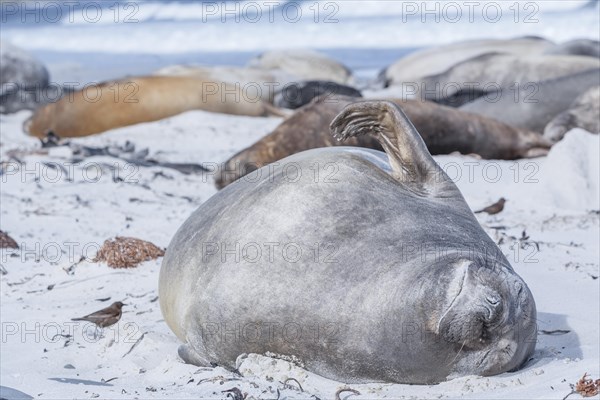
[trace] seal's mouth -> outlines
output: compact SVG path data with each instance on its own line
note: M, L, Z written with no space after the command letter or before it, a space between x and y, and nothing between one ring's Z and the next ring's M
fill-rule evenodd
M475 370L482 376L489 376L499 374L512 369L508 366L512 364L518 345L516 342L508 340L502 340L487 348L480 351L473 352L460 362L466 365L470 364L475 366Z
M502 308L502 303L498 301L494 304L484 304L482 303L474 304L468 307L462 307L449 311L440 323L440 333L447 342L454 343L460 345L460 349L467 351L479 351L485 348L498 338L499 331L506 321Z

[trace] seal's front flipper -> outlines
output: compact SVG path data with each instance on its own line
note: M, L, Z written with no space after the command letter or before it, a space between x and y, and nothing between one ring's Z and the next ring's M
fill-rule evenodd
M458 191L455 186L432 158L420 135L408 118L396 104L388 101L368 101L354 103L347 106L331 123L330 128L335 138L342 140L367 133L375 135L388 155L394 178L423 195L441 195L440 191L451 188L451 192Z
M395 178L404 183L413 183L422 185L432 180L439 169L438 165L434 161L420 135L410 121L397 105L388 101L369 101L350 104L335 118L330 127L335 138L343 140L353 136L369 133L375 135L387 154L394 173Z
M190 364L201 367L211 367L213 366L210 362L200 355L188 344L186 344L179 346L178 351L179 356L186 364Z

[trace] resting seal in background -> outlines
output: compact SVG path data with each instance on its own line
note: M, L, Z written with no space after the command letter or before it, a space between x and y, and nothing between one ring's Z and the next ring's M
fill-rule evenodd
M49 74L45 66L38 60L23 50L5 42L0 42L0 114L12 113L27 109L32 110L36 108L39 104L44 102L45 97L53 98L57 93L57 88L49 88ZM50 93L44 93L45 89Z
M576 55L600 58L600 42L596 40L584 39L575 39L555 46L548 49L544 54L555 54Z
M25 131L35 136L43 137L50 131L63 138L85 136L128 125L159 120L192 110L199 110L236 115L261 116L272 114L282 115L272 106L257 98L247 98L245 93L238 88L223 82L205 81L195 78L181 77L151 76L149 77L134 77L113 82L108 82L69 94L57 102L39 108L24 126Z
M550 142L537 133L517 129L492 119L425 101L413 101L391 100L402 107L421 135L431 154L448 154L456 151L466 154L475 153L485 158L494 159L513 159L544 155L551 146ZM299 152L315 148L343 145L331 138L328 127L332 120L343 108L358 99L342 96L319 98L297 111L278 126L274 131L246 149L238 153L225 162L215 177L215 183L218 188L222 188L243 176L259 168ZM348 139L344 144L381 150L379 143L370 136L359 136Z
M309 103L314 99L323 95L339 95L362 98L361 92L352 87L328 81L305 81L288 84L276 94L274 103L276 107L290 109L296 109Z
M540 133L543 133L546 126L554 117L567 110L579 96L590 88L600 85L600 68L593 69L549 80L533 83L522 88L516 93L518 97L515 102L515 91L509 88L505 88L494 95L487 95L459 108L466 111L490 117L520 129L525 129Z
M560 77L600 67L600 59L582 56L556 55L516 56L509 54L489 53L458 63L444 73L423 78L420 89L422 93L422 98L457 107L471 101L484 94L501 88L524 88L528 84Z
M308 370L336 381L352 383L379 381L420 384L430 384L465 375L493 375L519 368L534 351L536 336L536 308L531 292L487 234L481 228L456 186L433 160L418 133L398 107L390 102L366 102L349 105L332 123L332 130L339 139L362 134L374 134L386 152L344 147L311 150L282 160L282 165L269 172L264 169L253 172L255 182L238 181L209 199L182 225L168 247L160 272L159 293L161 309L166 323L185 344L179 353L187 362L207 366L216 364L234 369L237 357L243 353L274 354L295 359ZM313 175L316 168L322 174L328 165L337 167L333 176ZM272 252L257 253L266 243L279 244ZM330 245L317 256L309 247L315 245ZM430 257L413 248L429 244ZM302 172L291 180L289 165ZM281 250L293 242L295 253Z
M352 73L349 68L321 53L310 50L272 50L261 54L248 62L248 67L260 68L268 70L285 72L295 77L300 80L320 80L336 82L342 84L347 84L352 83Z
M568 131L575 128L581 128L593 133L600 133L600 86L596 86L590 88L575 100L569 109L556 116L544 129L544 137L554 142L561 140Z
M491 39L473 40L438 46L416 51L400 59L381 72L380 77L384 82L385 86L400 85L406 82L418 82L424 77L443 73L454 65L471 58L487 53L495 52L512 54L518 56L532 55L541 53L553 46L553 43L544 39L535 37L525 37L505 40Z
M255 93L263 100L272 103L276 91L280 89L286 84L290 82L294 82L297 78L285 72L276 70L266 70L258 68L226 66L197 66L173 65L156 70L153 75L164 76L184 76L197 78L207 81L227 82L232 84L236 84L248 91L249 97L256 98ZM260 94L256 92L260 89Z

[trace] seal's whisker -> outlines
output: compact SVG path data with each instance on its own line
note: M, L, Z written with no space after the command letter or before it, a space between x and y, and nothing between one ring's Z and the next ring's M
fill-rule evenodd
M453 364L461 353L466 343L466 338L462 345L460 349L459 350L459 351L451 362L447 364L449 365Z

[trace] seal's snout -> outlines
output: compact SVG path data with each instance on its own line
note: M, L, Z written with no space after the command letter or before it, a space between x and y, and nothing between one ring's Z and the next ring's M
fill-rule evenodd
M501 313L503 308L502 305L502 299L499 293L494 291L490 291L484 295L484 302L482 302L483 306L487 309L488 313L486 317L486 322L490 323L497 319Z
M447 299L447 306L439 322L438 332L445 341L456 344L461 352L469 352L478 362L481 368L481 373L485 373L490 368L503 368L503 372L520 366L532 352L535 344L527 342L535 339L535 307L531 293L521 278L512 274L507 274L503 267L489 268L482 266L477 262L467 261L458 266L454 280L449 286L454 294Z
M517 276L511 276L498 281L506 299L502 298L497 304L494 299L486 297L485 302L488 307L497 309L498 319L489 327L490 339L484 351L478 354L482 375L492 375L517 369L525 363L534 351L537 335L536 310L532 295L525 283ZM503 303L507 303L505 307L499 308Z
M461 361L457 365L457 371L464 365L476 365L478 375L494 375L520 368L530 357L535 347L536 335L536 311L531 292L521 278L513 274L507 274L504 267L490 268L482 266L477 262L465 262L457 271L454 285L460 281L458 295L449 298L450 305L439 323L439 332L443 339L456 345L457 358L462 354Z
M501 300L500 296L496 294L490 294L486 296L486 299L485 299L488 304L492 306L495 306L499 304Z
M466 261L457 264L456 274L450 286L452 294L447 300L448 306L439 322L438 331L446 341L459 344L465 349L479 350L495 339L497 335L497 327L502 325L506 319L506 310L505 304L508 300L503 298L502 288L495 286L490 278L489 272L470 261Z

